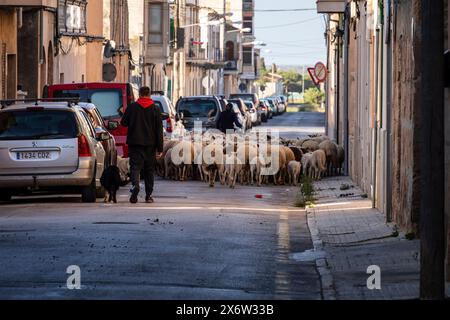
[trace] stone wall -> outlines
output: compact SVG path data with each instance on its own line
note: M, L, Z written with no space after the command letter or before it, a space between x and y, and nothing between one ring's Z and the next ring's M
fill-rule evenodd
M393 76L392 149L392 214L393 220L400 228L409 232L418 232L418 221L420 209L420 185L418 144L420 100L420 70L419 66L420 58L420 0L394 2L393 59Z

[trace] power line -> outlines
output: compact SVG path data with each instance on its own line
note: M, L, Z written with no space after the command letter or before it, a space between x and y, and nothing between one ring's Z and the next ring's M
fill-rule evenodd
M312 21L317 20L322 18L320 17L316 17L314 18L308 19L295 22L286 24L275 25L269 26L259 27L255 27L255 29L269 29L273 28L284 27L301 24Z
M291 12L308 11L315 11L318 9L314 8L299 8L295 9L255 9L254 12Z

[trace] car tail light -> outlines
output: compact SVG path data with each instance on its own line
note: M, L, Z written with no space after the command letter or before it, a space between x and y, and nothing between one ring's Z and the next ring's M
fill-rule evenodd
M166 130L168 133L172 133L173 131L173 125L172 120L173 119L169 118L166 120L167 126Z
M78 151L79 157L91 157L92 155L88 141L86 137L82 133L78 138Z

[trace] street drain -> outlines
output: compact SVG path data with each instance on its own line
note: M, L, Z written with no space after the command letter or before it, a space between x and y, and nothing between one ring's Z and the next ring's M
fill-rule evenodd
M136 225L140 223L123 222L95 222L92 224L99 225Z
M295 260L299 262L313 262L319 259L323 259L327 256L326 255L325 251L317 251L313 249L309 250L307 250L303 252L299 253L295 253L290 255L291 259Z

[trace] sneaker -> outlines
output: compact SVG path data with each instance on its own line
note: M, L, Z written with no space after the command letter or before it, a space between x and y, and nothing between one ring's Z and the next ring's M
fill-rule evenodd
M154 199L151 197L153 196L147 195L145 199L146 203L154 203Z
M134 187L129 191L131 192L130 203L135 204L138 202L138 196L140 189L138 187Z

